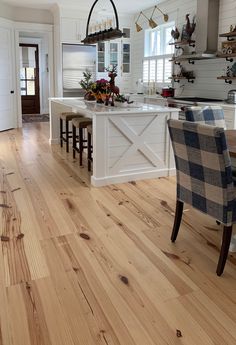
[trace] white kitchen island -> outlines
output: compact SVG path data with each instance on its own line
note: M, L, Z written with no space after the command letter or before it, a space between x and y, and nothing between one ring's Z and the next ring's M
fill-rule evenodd
M72 110L82 115L89 117L93 119L93 174L91 178L91 184L98 187L105 185L143 179L153 178L171 175L175 173L175 167L167 125L167 119L172 118L178 119L179 109L139 103L135 103L125 107L121 106L114 107L102 105L76 98L50 98L50 144L59 143L59 114L64 111Z

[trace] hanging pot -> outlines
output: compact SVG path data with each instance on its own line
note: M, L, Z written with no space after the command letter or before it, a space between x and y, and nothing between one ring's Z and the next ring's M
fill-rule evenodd
M175 89L171 87L165 87L167 88L162 88L162 91L161 96L164 97L174 97L174 91Z

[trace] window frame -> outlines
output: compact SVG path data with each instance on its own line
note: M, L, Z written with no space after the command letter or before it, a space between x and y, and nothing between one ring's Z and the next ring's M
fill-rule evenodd
M166 64L166 60L172 59L174 52L174 45L170 53L166 53L166 47L171 41L175 42L172 38L168 39L167 34L167 29L171 28L171 29L175 27L175 22L173 22L162 24L157 27L158 28L153 29L149 29L145 30L144 40L145 38L144 47L143 70L143 81L146 85L151 82L154 82L160 86L165 86L171 82L171 80L167 80L165 74ZM156 47L156 52L151 49L151 34L156 33L155 39L157 40L158 30L160 33L160 40L159 55L158 52L158 47ZM151 61L155 61L155 79L151 78L150 70ZM158 61L162 61L162 80L158 79ZM144 76L144 72L145 64L148 65L148 73L147 80ZM171 71L170 78L173 71L173 63L171 66Z

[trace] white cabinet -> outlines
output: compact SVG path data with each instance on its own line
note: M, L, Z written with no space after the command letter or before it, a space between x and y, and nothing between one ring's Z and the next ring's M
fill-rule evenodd
M61 39L62 43L81 43L81 40L85 39L86 31L86 22L84 19L72 18L61 18Z
M236 106L228 107L230 106L223 106L224 112L224 116L227 130L228 129L236 129Z
M111 41L97 43L97 69L98 77L104 77L105 68L107 68L111 65L117 65L117 73L118 77L125 77L130 76L131 72L131 67L130 60L131 62L130 49L130 42L126 39L119 39Z
M112 65L117 65L117 72L116 85L118 85L120 89L121 93L126 93L130 91L131 87L131 67L130 60L131 62L130 51L130 39L121 38L123 39L118 39L110 41L104 42L99 42L97 45L97 79L103 78L108 79L108 72L104 70Z
M121 44L121 60L122 58L121 65L122 75L125 75L130 74L131 67L130 63L131 59L130 51L131 47L130 48L130 43L126 41L122 41Z
M114 41L110 41L108 42L99 42L97 45L97 74L98 72L100 77L104 77L104 73L106 74L108 73L104 70L107 68L112 65L115 66L116 64L117 68L117 73L119 77L120 73L121 60L120 55L120 42Z

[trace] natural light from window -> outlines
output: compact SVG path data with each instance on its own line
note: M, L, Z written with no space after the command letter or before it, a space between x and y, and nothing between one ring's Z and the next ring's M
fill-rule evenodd
M174 41L171 35L171 31L175 26L175 22L165 24L161 25L154 29L149 29L145 31L145 46L143 66L143 82L146 83L153 82L157 83L162 84L170 83L170 79L172 72L172 64L169 60L171 59L174 52L174 45L170 45L168 44Z

